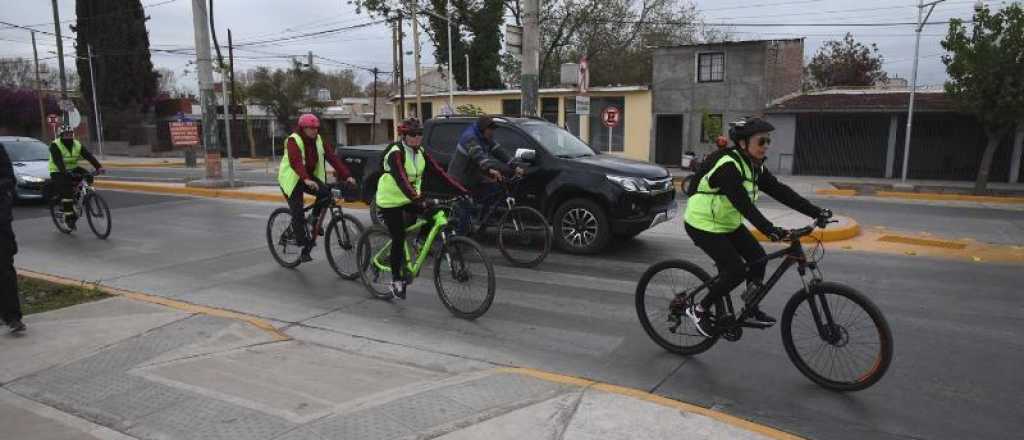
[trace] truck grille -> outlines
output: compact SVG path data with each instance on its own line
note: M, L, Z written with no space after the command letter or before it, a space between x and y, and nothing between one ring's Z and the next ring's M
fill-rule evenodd
M650 191L655 194L659 194L665 192L673 190L672 180L671 176L663 179L645 179L647 185Z

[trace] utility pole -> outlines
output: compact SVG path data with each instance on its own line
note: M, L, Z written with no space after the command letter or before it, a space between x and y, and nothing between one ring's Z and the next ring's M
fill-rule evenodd
M392 25L392 41L393 63L391 88L389 94L390 98L398 93L398 82L394 79L399 78L399 56L398 42L399 36L397 16L391 15L389 19ZM396 117L397 115L401 121L401 112L396 112Z
M371 124L371 144L375 144L375 135L378 121L377 120L377 99L378 89L377 91L379 68L374 67L372 71L373 75L373 91L371 99L372 99L373 113Z
M41 121L41 138L46 132L47 123L46 120L46 114L42 91L42 86L38 59L38 55L35 36L35 31L31 31L35 71L36 92L38 101Z
M397 20L398 24L398 40L399 62L399 78L398 76L400 87L400 103L401 109L399 113L401 121L406 119L406 101L405 92L404 57L405 57L403 44L404 36L404 30L402 13L399 11Z
M454 80L452 70L452 65L454 61L453 57L452 42L452 0L447 0L446 5L447 26L448 66L449 100L449 109L453 114L455 109L454 102Z
M65 70L63 52L63 42L61 34L61 29L58 4L57 0L52 0L52 10L54 18L54 24L56 39L59 71L61 90L61 96L62 102L66 102L68 98L67 92ZM68 112L62 109L62 125L69 125L69 117Z
M98 104L98 97L96 88L95 75L93 65L93 56L91 44L88 44L87 47L90 78L93 104L94 110L94 118L96 126L96 138L98 141L99 147L99 151L101 158L106 159L103 150L103 130L102 121Z
M946 0L938 0L928 3L924 3L924 0L919 0L917 25L915 29L916 37L913 68L908 110L904 151L902 166L901 181L906 181L908 176L908 170L910 150L914 106L917 83L917 78L919 58L919 51L921 35L922 30L936 5ZM926 15L924 12L925 6L929 8Z
M313 70L313 62L314 56L312 51L308 51L308 56L307 54L308 62L309 63L307 63L310 70Z
M231 124L234 120L234 108L233 110L234 88L233 55L232 34L230 28L228 30L229 65L227 71L223 72L222 77L222 88L224 92L225 122L225 142L228 158L228 176L229 186L234 186L234 169L233 140L231 137ZM230 81L230 92L228 87Z
M471 90L470 81L470 70L469 57L468 53L464 55L465 59L466 73L466 90Z
M212 63L209 33L209 24L206 6L206 0L192 0L192 5L197 69L202 110L202 121L203 143L206 155L206 181L216 181L222 179L216 110L216 101L213 84Z
M539 31L540 0L524 0L524 10L523 51L521 62L521 112L523 116L537 116L537 110L539 86L538 82L539 64Z
M411 16L413 34L414 54L414 60L416 84L416 118L423 121L422 104L422 92L421 75L420 52L418 16L418 0L413 0L410 2L411 8Z

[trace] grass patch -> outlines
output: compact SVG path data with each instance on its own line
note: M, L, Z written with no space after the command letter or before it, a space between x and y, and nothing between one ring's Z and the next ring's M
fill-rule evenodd
M111 296L93 286L86 284L78 286L71 286L53 283L32 278L25 277L18 275L18 285L21 296L22 314L29 315L69 307L75 305L104 299Z

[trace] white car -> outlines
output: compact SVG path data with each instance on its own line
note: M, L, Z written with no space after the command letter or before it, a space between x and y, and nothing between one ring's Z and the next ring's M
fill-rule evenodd
M0 136L0 144L6 151L12 164L16 180L15 195L16 200L39 200L44 198L44 188L48 186L50 175L48 168L50 154L48 145L34 138L24 137Z

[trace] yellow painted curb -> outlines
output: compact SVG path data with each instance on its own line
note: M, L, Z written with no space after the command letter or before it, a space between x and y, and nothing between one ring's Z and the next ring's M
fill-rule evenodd
M920 200L949 201L958 201L1011 204L1024 204L1024 197L1011 197L987 196L956 194L915 193L883 191L878 191L875 196L889 198L896 198Z
M271 193L261 193L242 191L231 189L195 188L148 183L96 180L96 187L104 189L144 192L211 198L221 198L250 201L269 202L285 202L283 195ZM342 202L340 206L359 209L368 207L364 202ZM315 199L311 195L306 195L305 200L310 203Z
M137 164L129 163L108 162L103 164L104 168L111 168L109 169L118 168L180 168L185 166L184 162L178 163L135 163Z
M275 342L284 341L292 339L283 333L268 322L260 318L232 311L203 306L153 295L105 286L95 283L52 275L19 268L17 272L23 276L52 283L76 287L85 286L92 286L105 293L116 296L120 296L143 302L160 305L189 313L220 317L244 322L271 334Z
M814 193L821 195L846 196L855 196L857 192L856 190L846 189L817 189Z
M511 367L495 369L499 373L504 373L524 375L551 382L598 390L642 400L681 411L708 417L729 425L776 439L796 440L802 438L798 436L767 426L721 412L663 397L641 390L598 382L586 379L528 368L520 368Z
M847 240L857 237L861 233L860 225L852 219L849 219L849 223L845 226L823 229L817 229L810 235L800 240L805 243L811 243L816 241L827 242L831 242ZM766 242L771 240L757 229L753 227L749 227L749 229L757 240Z

